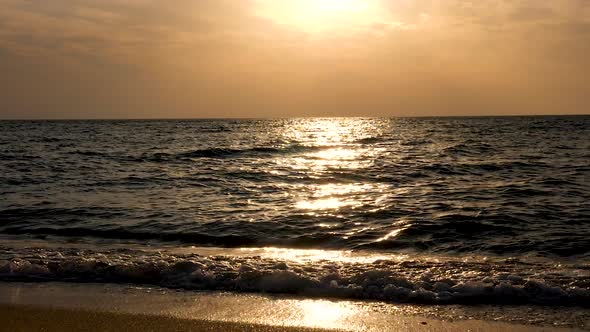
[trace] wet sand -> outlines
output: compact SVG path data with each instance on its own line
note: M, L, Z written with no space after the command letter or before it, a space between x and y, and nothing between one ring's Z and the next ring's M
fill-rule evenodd
M131 331L145 332L154 331L170 332L183 331L218 331L281 332L310 331L320 331L322 330L288 327L277 327L243 323L236 323L213 321L182 319L164 316L116 313L92 311L34 307L0 305L0 320L2 324L0 331L27 332L33 332L90 331L102 331L106 332Z
M458 320L448 321L425 318L418 315L409 315L378 312L356 303L337 301L276 298L236 294L186 293L146 288L142 289L113 285L39 284L0 283L0 331L22 332L85 331L164 331L264 331L273 332L286 331L495 331L513 331L522 332L545 331L576 331L572 329L551 328L474 320Z

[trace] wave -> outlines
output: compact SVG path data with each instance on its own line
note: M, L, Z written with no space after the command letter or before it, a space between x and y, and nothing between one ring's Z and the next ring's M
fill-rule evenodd
M250 156L273 155L280 155L302 153L312 153L341 147L343 146L312 146L296 144L279 147L256 147L239 149L225 148L210 148L174 154L172 157L183 159L188 158L222 158L229 157Z
M211 148L180 153L173 156L179 158L219 158L236 156L243 155L250 155L273 154L277 154L286 152L290 152L288 148L259 147L252 148L239 149L221 148Z
M110 155L106 153L104 153L97 151L90 151L78 150L74 150L76 151L72 151L68 152L68 154L84 156L89 157L109 157Z
M471 140L468 140L464 143L456 144L445 148L440 152L444 155L455 156L478 156L478 157L495 153L497 150L491 145L487 143L475 142Z
M208 234L196 232L162 232L157 230L145 231L138 229L120 227L100 229L92 229L81 227L61 227L63 228L37 226L33 227L22 227L19 221L15 221L13 225L9 222L1 229L0 233L10 235L27 235L42 238L49 236L56 236L62 238L85 238L119 240L134 240L139 241L152 240L167 243L180 243L203 246L216 246L228 248L253 247L272 245L278 245L282 247L299 248L312 248L331 247L336 241L330 234L306 235L285 235L260 237L255 235L239 234Z
M1 234L20 235L34 235L38 237L44 237L50 235L68 238L92 238L122 240L156 240L166 242L175 242L191 244L218 246L222 246L230 248L245 246L253 246L262 244L260 240L245 236L229 235L210 235L190 232L178 233L153 232L131 231L120 228L104 229L72 228L63 228L41 227L23 229L19 227L7 227L2 230Z
M161 224L155 221L170 218L175 212L157 211L148 214L129 208L103 208L99 207L61 208L52 207L51 202L41 202L33 207L25 208L12 208L0 210L0 234L25 235L43 238L50 236L73 239L96 239L154 241L165 243L180 243L202 246L216 246L229 248L271 246L308 249L354 249L388 251L410 250L422 252L455 253L478 252L498 255L531 254L543 257L587 257L590 240L586 235L588 225L583 221L588 219L590 210L582 209L571 211L565 218L579 230L578 234L566 232L560 227L550 227L542 222L545 217L554 217L550 214L531 211L514 215L495 211L457 211L434 214L429 219L411 220L394 236L384 240L383 235L392 230L390 222L373 223L375 230L350 235L347 228L335 228L327 233L317 224L335 222L331 216L322 217L299 214L286 215L270 220L242 224L237 227L235 221ZM408 211L381 210L357 214L352 220L389 220L407 216ZM506 201L506 205L515 205L513 201ZM443 205L438 208L443 210L448 208ZM124 225L120 220L129 220Z
M200 133L225 133L234 131L229 127L227 126L219 125L221 126L205 127L200 127L199 130Z
M550 168L545 163L529 161L527 162L517 161L483 161L485 162L467 163L431 163L418 166L420 171L443 175L465 175L490 174L498 172L533 171Z
M176 153L164 153L160 152L151 154L144 154L136 158L129 158L135 161L164 162L184 161L192 159L208 158L213 159L239 158L250 157L266 157L276 155L283 155L301 153L311 153L325 150L336 147L332 146L308 146L295 144L283 147L263 147L241 148L208 148Z
M332 149L347 147L349 145L320 145L316 146L310 145L292 144L283 146L262 146L242 148L228 148L214 147L174 153L165 152L145 153L139 156L130 156L120 155L96 151L88 151L78 150L67 152L67 154L84 156L85 157L96 157L121 161L133 161L140 162L144 161L153 162L165 162L184 161L192 159L209 158L221 159L230 158L257 157L261 157L277 155L302 154L319 152ZM380 141L382 139L371 137L355 141L351 144L372 144Z
M42 159L42 157L37 155L26 154L10 153L0 153L0 160L7 161L26 161L37 160Z
M392 140L384 137L368 137L366 138L359 139L354 141L354 143L359 144L368 144L366 145L375 144L377 143L390 141Z
M146 284L176 289L293 294L309 297L322 297L387 301L395 303L448 304L530 304L552 306L590 306L590 265L556 265L539 262L527 262L515 259L470 261L466 260L436 260L417 259L413 260L385 259L362 262L333 261L325 260L304 262L256 256L203 256L196 254L172 254L165 252L151 252L128 249L116 249L101 251L75 248L57 249L38 248L20 249L3 248L0 260L0 281L53 281Z

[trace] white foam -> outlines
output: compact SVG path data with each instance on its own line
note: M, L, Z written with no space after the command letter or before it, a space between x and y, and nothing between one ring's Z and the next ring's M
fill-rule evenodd
M147 284L183 289L296 294L312 297L329 297L380 300L399 303L413 303L446 304L451 303L484 304L489 303L563 305L587 305L590 301L590 267L586 265L556 265L509 260L483 261L409 259L376 260L372 262L328 261L302 261L256 256L212 256L126 249L99 250L95 249L56 248L11 249L5 248L0 260L0 280L42 280Z

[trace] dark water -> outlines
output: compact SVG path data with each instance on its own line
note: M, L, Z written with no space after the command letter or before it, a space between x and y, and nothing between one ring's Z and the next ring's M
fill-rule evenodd
M358 284L365 293L327 292L346 297L413 300L390 289L390 297L384 296L387 284L417 292L420 288L435 295L415 295L420 301L443 302L447 288L434 290L436 282L449 279L449 288L475 281L497 287L510 284L513 297L524 302L563 303L575 304L590 297L590 116L571 117L424 118L420 119L300 119L266 120L0 122L0 233L27 239L56 239L67 242L101 241L101 247L84 254L96 263L104 256L107 266L121 268L120 252L107 245L126 241L153 246L184 246L233 248L264 247L334 250L381 254L409 255L404 261L391 262L389 267L340 262L339 269L318 268L306 273L282 265L273 269L279 259L250 260L251 270L260 272L259 279L275 273L293 273L293 279L279 285L275 291L291 291L289 284L296 290ZM87 267L93 276L79 276L80 270L63 268L80 249L19 249L6 245L2 249L5 265L0 260L0 274L6 278L97 279L164 284L162 264L169 267L181 261L188 265L186 278L198 269L209 274L210 282L168 281L169 285L192 288L267 291L258 278L251 286L241 286L244 262L231 258L224 259L224 268L193 261L204 257L175 255L157 258L141 250L125 253L133 264L152 262L159 277L151 278L149 272L133 270L136 276L108 276L96 266ZM388 277L369 276L383 281L378 292L368 296L366 285L356 279L360 274L386 270ZM513 293L533 281L546 289L557 287L562 294L537 295ZM491 259L487 266L464 262L465 256ZM426 289L417 284L429 272L432 283ZM435 267L434 257L447 257L446 265ZM324 275L337 272L341 279L323 280ZM409 284L391 283L390 276L402 278ZM51 262L61 266L62 275L51 269ZM27 267L16 267L13 259L20 259ZM455 275L444 268L455 263ZM210 280L225 279L223 285ZM34 268L47 268L33 273Z

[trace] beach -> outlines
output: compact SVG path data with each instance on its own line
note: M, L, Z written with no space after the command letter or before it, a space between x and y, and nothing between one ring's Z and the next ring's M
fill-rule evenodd
M27 283L0 283L0 331L143 331L286 331L516 331L520 332L537 331L579 331L575 329L470 319L466 317L451 319L435 319L405 312L380 309L368 303L355 303L344 301L314 300L278 297L265 297L246 294L171 292L163 289L141 288L116 285L99 285L95 284L81 285L62 283L32 284Z
M317 329L310 329L266 326L262 325L221 322L199 320L181 319L171 317L152 315L138 315L91 311L13 306L0 306L1 313L0 317L5 323L0 330L5 331L45 331L49 332L58 331L175 331L266 331L270 332L321 331Z
M139 331L359 331L364 332L413 331L590 331L590 84L590 0L535 1L531 0L185 0L0 0L0 332Z

